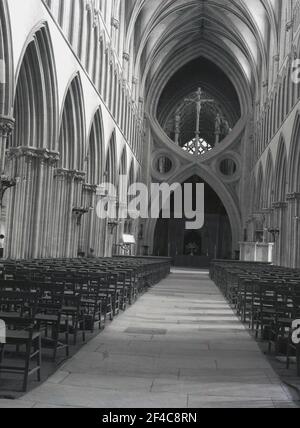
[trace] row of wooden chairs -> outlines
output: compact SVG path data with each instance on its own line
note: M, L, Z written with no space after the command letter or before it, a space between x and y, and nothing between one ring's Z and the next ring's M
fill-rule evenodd
M112 321L119 313L135 302L139 294L158 282L169 274L171 264L170 259L130 258L98 259L71 259L6 261L2 264L0 272L0 319L6 323L6 344L0 345L0 373L23 373L23 391L27 390L29 376L36 374L40 382L43 350L47 348L53 351L52 357L54 362L59 352L64 351L67 358L70 354L70 337L73 337L73 345L77 344L80 332L85 343L87 331L93 333L96 325L100 330L104 328L108 319ZM15 346L17 355L25 347L25 365L21 367L4 364L6 345Z
M280 355L284 352L287 358L287 368L289 368L292 354L296 354L297 368L297 373L300 377L300 347L294 344L292 340L293 328L293 321L300 320L300 270L273 266L269 264L240 262L214 261L211 266L210 274L212 278L224 294L243 322L249 324L249 328L254 332L256 337L268 342L270 354L274 349L275 355Z

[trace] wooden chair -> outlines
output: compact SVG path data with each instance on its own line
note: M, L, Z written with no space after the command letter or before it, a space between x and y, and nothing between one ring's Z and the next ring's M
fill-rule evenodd
M68 325L69 333L73 335L73 341L74 347L77 343L77 340L80 329L82 333L82 339L84 343L86 340L86 335L85 318L82 305L83 293L84 286L86 285L86 281L81 278L77 279L72 278L67 280L65 284L65 289L63 303L62 313L68 321Z
M37 373L37 379L39 383L41 380L41 374L42 358L41 354L42 350L41 343L41 333L36 328L35 320L29 319L19 319L21 318L14 319L10 318L6 320L7 324L6 337L6 344L0 346L0 373L23 375L23 392L27 392L29 377ZM18 348L25 346L24 362L25 362L24 366L4 365L5 355L5 349L7 345L15 346ZM35 365L33 368L31 363L35 361Z
M43 339L43 347L53 349L53 361L56 361L58 351L65 350L66 352L66 356L69 357L69 328L68 319L64 319L63 316L64 294L65 288L63 284L51 284L46 283L42 284L41 283L42 293L35 312L35 317L39 330L43 330L44 334ZM60 335L61 331L65 336L65 340L63 343L60 339Z

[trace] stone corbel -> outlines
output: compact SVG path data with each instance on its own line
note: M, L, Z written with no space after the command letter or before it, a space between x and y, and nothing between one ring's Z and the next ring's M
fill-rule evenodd
M124 52L123 55L123 60L127 62L129 62L130 58L130 57L129 53Z
M103 199L107 197L108 195L108 191L106 187L106 186L102 185L104 186L97 186L96 189L96 196Z
M120 226L120 221L118 220L109 220L108 225L109 231L111 235L113 234L115 229Z
M291 21L287 22L286 27L286 32L288 32L292 29L294 24L294 20L292 19Z
M0 181L0 206L2 207L4 195L6 191L10 188L15 187L17 183L15 179L11 179L11 178L5 176L1 176Z
M73 208L73 213L75 216L77 220L77 225L79 226L81 225L82 217L89 212L89 209L87 208L80 207L78 208Z
M0 151L0 167L1 169L0 174L4 174L5 166L5 157L7 141L8 138L12 133L14 129L15 121L14 119L10 117L9 117L4 116L0 117L0 146L1 144Z
M86 173L81 171L79 171L75 170L77 171L72 171L72 173L75 181L76 180L82 182L84 182L86 177Z
M292 194L288 194L287 197L287 201L289 202L296 201L300 201L300 193L290 193Z
M91 185L87 183L86 182L83 186L83 189L92 193L97 193L97 186L95 185Z
M115 18L112 18L111 23L112 27L116 29L117 30L119 30L120 24L119 20Z
M14 119L10 117L3 116L1 117L0 118L0 136L6 138L8 138L11 134L14 129L15 124L15 120Z
M268 233L270 233L273 237L274 242L278 241L277 240L277 238L280 234L280 230L281 229L272 227L268 229Z

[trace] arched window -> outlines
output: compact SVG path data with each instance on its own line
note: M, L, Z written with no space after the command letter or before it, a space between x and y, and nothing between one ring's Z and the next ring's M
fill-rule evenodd
M198 142L196 139L194 139L187 143L182 147L185 152L192 154L203 155L207 153L212 150L213 147L202 138L200 138Z

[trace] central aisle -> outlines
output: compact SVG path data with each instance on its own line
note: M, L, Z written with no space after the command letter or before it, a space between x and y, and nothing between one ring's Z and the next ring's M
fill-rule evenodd
M291 398L254 341L236 317L216 287L209 279L207 273L191 271L174 271L169 277L147 293L132 307L118 318L101 334L86 346L43 385L26 396L22 402L36 406L106 407L132 408L139 407L154 408L253 407L279 407L292 405Z

